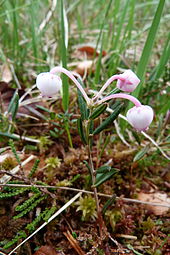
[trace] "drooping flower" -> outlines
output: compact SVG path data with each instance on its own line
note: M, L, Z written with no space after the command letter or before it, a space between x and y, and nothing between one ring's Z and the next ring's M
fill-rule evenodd
M119 89L126 92L133 92L136 88L138 85L140 81L140 80L132 70L126 70L124 73L120 74L116 84Z
M60 92L62 87L62 81L60 77L54 74L52 74L49 72L43 72L38 75L36 81L37 88L41 91L42 96L52 97L53 96Z
M128 111L126 116L129 123L138 131L143 131L147 130L153 119L154 114L152 108L150 106L146 105L142 105L138 107L135 106L129 110Z

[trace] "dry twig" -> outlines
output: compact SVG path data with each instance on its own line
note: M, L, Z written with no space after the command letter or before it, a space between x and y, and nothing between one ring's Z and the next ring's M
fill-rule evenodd
M47 186L39 185L35 185L19 184L0 184L0 186L15 187L19 187L21 188L26 187L24 188L30 187L43 188L47 188L66 190L70 191L79 192L90 194L94 194L92 193L94 192L90 191L79 189L67 187L65 187L59 186L61 187L46 185ZM116 200L120 199L126 202L132 203L147 204L145 205L159 206L166 207L170 208L170 205L166 204L156 203L146 202L135 199L119 197L116 197ZM112 198L112 195L110 195L102 193L98 193L98 196L110 198Z

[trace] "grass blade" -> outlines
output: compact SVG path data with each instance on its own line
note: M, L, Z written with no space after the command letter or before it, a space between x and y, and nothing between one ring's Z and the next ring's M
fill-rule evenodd
M35 66L37 65L38 55L38 37L36 33L36 21L35 16L36 18L35 9L35 4L33 0L32 0L30 6L30 12L31 24L31 28L32 42L32 46L35 62Z
M92 89L96 89L96 85L99 81L101 65L102 54L103 44L103 32L104 26L106 22L111 6L113 0L110 0L107 6L103 21L101 25L99 34L96 45L96 51L94 52L96 52L98 48L100 41L101 41L100 53L98 58L96 70L95 75L94 82L91 87ZM94 58L96 57L96 53L94 53L93 59Z
M158 65L154 71L154 72L151 76L151 80L158 79L161 77L164 71L164 69L170 57L170 33L169 31L168 37L165 44L163 51L161 55L160 60Z
M119 26L117 32L117 34L114 41L113 42L113 48L115 51L116 47L117 49L118 43L120 40L120 38L123 27L126 15L129 4L129 0L127 0L121 16Z
M62 66L65 68L67 68L67 56L66 39L65 27L66 28L65 22L66 18L65 19L66 13L65 15L63 0L60 0L61 6L61 52ZM62 75L63 91L63 95L62 102L63 108L66 112L68 110L69 100L69 91L68 78L64 75Z

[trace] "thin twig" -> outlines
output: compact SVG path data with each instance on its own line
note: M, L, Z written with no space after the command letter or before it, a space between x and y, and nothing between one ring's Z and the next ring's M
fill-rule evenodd
M130 235L124 234L116 234L116 237L119 237L127 239L137 240L137 236Z
M67 229L67 232L62 233L66 236L66 237L70 243L71 245L76 251L79 255L85 255L84 251L82 250L77 241Z
M66 190L70 191L79 192L90 194L95 194L91 191L90 191L79 189L67 187L59 186L61 187L46 185L36 185L18 184L1 184L0 182L0 186L9 187L27 188L31 187L40 188L45 188L50 189L48 188L55 189ZM145 202L140 200L128 198L117 197L116 195L116 200L120 199L126 202L135 203L150 205L155 206L159 206L166 207L170 208L170 205L166 204L162 204L149 202ZM110 198L114 195L110 195L102 193L98 193L97 192L98 196Z
M21 103L27 95L29 95L31 91L35 88L36 88L36 84L35 84L30 88L20 97L19 102L19 107Z
M7 255L10 255L26 242L36 234L49 223L65 210L67 208L81 196L82 192L80 192L77 194L71 199L63 206L49 218L47 222L45 222L35 231L30 235L16 247Z
M29 137L23 136L21 134L21 136L17 134L13 133L12 135L17 139L25 140L26 141L35 143L39 143L41 142L37 139L34 139Z
M23 180L21 181L27 182L27 180L23 177L13 174L10 172L6 170L0 170L0 174L5 174L19 180ZM30 183L30 182L29 181L29 183Z

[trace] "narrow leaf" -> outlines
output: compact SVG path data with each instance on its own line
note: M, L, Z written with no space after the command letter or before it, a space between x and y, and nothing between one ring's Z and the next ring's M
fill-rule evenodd
M98 174L101 173L105 173L111 170L111 166L103 165L105 166L102 166L96 170L97 175Z
M148 152L149 148L147 145L146 147L145 147L136 154L133 160L134 162L137 161L138 161L143 158L146 153Z
M36 108L38 108L48 113L51 113L51 111L47 108L40 105L36 105Z
M116 200L116 195L114 194L104 205L102 209L102 214L104 215L108 207L113 204Z
M122 109L122 105L119 105L111 115L101 123L101 125L96 128L93 133L94 135L99 133L108 127L118 116Z
M84 159L83 164L84 162L89 172L89 176L87 176L86 181L86 185L87 185L91 186L92 184L92 172L90 167L87 161L85 160Z
M78 119L77 120L77 125L79 134L83 143L86 144L87 144L86 138L84 132L83 128L82 119L80 118Z
M135 139L140 146L141 143L141 139L137 132L133 130L132 129L132 133Z
M99 116L106 110L107 106L107 104L103 104L99 106L98 106L90 116L89 118L94 120L95 119Z
M91 176L91 169L87 161L86 160L82 161L84 162L86 166L89 171L89 172Z
M94 126L94 121L92 120L90 121L89 130L89 134L93 134Z

